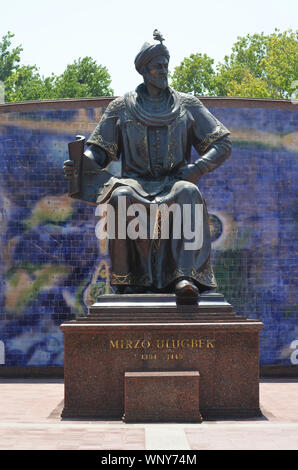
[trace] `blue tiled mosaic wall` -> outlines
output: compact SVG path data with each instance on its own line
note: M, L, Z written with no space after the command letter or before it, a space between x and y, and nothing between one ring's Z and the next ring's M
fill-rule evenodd
M0 106L0 152L1 156L0 217L0 248L1 252L0 275L0 366L26 366L63 365L63 335L58 327L62 322L84 314L98 293L110 293L109 274L109 261L106 244L96 239L94 229L98 220L94 213L95 206L72 200L67 196L67 181L63 178L62 163L68 158L67 144L77 134L89 135L100 118L106 102L99 100L48 104ZM295 187L297 171L297 144L295 140L297 117L294 105L278 109L267 103L267 107L248 107L246 100L226 100L220 104L205 100L207 107L232 131L233 153L229 160L216 171L200 179L199 186L208 205L213 241L213 263L220 290L234 306L237 313L262 320L265 326L261 334L261 364L293 364L298 361L294 348L298 336L296 286L295 243L297 212L295 201Z

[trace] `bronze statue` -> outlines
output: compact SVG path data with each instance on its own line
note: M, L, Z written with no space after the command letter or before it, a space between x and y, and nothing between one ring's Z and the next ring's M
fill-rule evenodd
M203 214L202 243L199 249L185 249L185 240L173 237L174 219L170 216L171 225L168 238L161 237L132 239L115 237L109 240L109 250L111 261L111 281L118 293L135 293L154 292L175 293L180 304L196 302L199 293L217 287L210 260L211 243L206 205L195 183L206 173L214 170L228 158L231 152L231 142L228 131L203 105L200 100L193 95L177 92L168 86L169 51L163 44L164 39L156 29L153 36L159 43L145 43L135 58L135 68L143 77L143 82L135 90L113 100L106 109L100 121L87 141L88 147L83 156L83 162L78 174L72 159L65 162L64 170L75 186L79 177L79 185L73 192L74 196L99 204L108 203L119 213L119 200L125 200L126 208L137 203L143 205L148 213L155 207L165 204L170 208L188 206L193 217L197 205L202 206ZM117 178L101 171L109 162L121 158L122 177ZM190 163L192 145L200 156L194 163ZM159 228L161 212L157 212L155 229ZM125 212L126 224L130 222ZM83 140L80 144L83 153Z

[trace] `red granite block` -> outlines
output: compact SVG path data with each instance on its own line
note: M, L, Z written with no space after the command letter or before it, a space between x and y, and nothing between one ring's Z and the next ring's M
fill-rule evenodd
M200 376L198 371L162 371L154 372L126 372L124 380L124 397L125 407L124 422L199 422L202 420L199 408L199 380Z
M125 411L124 388L125 373L132 372L147 373L200 371L200 403L200 409L203 419L239 418L260 416L259 399L259 333L264 325L259 321L236 316L231 307L220 295L216 293L201 299L197 306L177 306L174 296L148 295L122 296L103 296L103 300L94 305L87 316L61 325L64 336L64 369L65 399L62 417L88 417L104 419L121 419ZM170 420L170 413L163 419L162 408L153 415L153 405L151 409L151 420L158 415L160 422ZM137 384L139 392L135 394L135 399L142 399L143 392L139 380ZM168 376L159 387L165 388L168 382L179 379ZM174 403L174 396L162 392L167 401ZM185 411L181 418L176 412L175 421L185 420ZM157 376L149 379L153 382L159 380ZM186 403L189 395L184 393Z

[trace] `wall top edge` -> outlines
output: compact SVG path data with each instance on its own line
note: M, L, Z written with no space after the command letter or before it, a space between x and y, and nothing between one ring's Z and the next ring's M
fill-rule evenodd
M109 102L116 98L117 96L112 97L107 97L66 99L44 100L17 102L15 102L0 104L0 113L19 112L28 112L33 110L60 109L74 109L80 107L82 108L107 106ZM293 110L298 109L297 103L292 102L291 100L281 99L248 98L234 97L205 97L197 96L206 106L232 108L261 108L282 109Z

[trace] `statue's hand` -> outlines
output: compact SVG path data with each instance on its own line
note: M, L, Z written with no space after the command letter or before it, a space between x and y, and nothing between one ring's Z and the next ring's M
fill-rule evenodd
M198 167L194 164L189 164L184 166L179 169L177 174L180 179L188 181L195 183L200 179L201 174Z
M72 160L68 160L64 161L64 167L63 165L64 175L68 178L72 178L74 175L75 168L74 165L74 161Z

